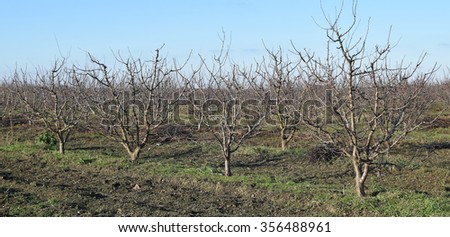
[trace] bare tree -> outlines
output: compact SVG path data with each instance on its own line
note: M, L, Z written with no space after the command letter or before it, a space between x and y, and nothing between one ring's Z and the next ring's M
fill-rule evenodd
M9 126L9 130L6 134L6 139L10 144L14 138L14 126L18 121L14 121L18 119L15 116L20 106L18 105L20 104L13 92L11 83L5 80L0 87L0 118L2 122L0 126Z
M376 160L396 145L409 133L420 126L423 122L423 115L431 102L424 99L424 90L436 71L436 67L425 73L418 72L425 56L420 57L417 63L406 65L402 62L392 67L389 62L389 55L393 47L388 41L384 46L375 46L374 50L369 53L367 36L369 31L361 37L356 36L358 23L356 15L356 0L352 8L353 20L349 27L343 29L340 25L342 10L337 14L335 19L331 19L325 16L327 23L326 31L328 40L327 55L323 60L306 50L300 51L296 49L304 67L309 75L308 85L310 89L322 88L330 91L332 96L329 102L333 113L333 123L325 123L323 119L319 122L311 118L305 118L306 124L315 131L322 142L332 144L339 148L352 162L355 175L355 187L357 195L361 197L366 196L365 183L369 174L371 166L376 165Z
M169 66L167 60L160 55L160 49L157 49L154 58L149 61L144 61L140 59L135 59L131 57L125 60L120 57L115 57L122 67L120 68L109 68L104 64L89 54L90 59L93 65L93 69L78 69L80 76L78 82L78 86L81 90L87 104L90 108L93 115L101 120L102 125L112 139L121 144L128 154L131 161L137 160L149 140L151 131L168 121L167 120L169 105L171 98L167 98L167 92L173 90L170 86L175 75L181 68L175 68L175 66Z
M269 56L269 62L263 61L258 68L258 72L263 79L265 85L262 86L262 90L270 92L266 95L267 109L271 113L267 115L266 120L272 125L276 125L279 131L279 136L282 150L286 150L289 142L291 141L298 128L300 116L297 109L302 102L303 93L299 84L301 81L298 77L302 74L298 73L298 63L295 63L284 56L282 50L275 51L266 49Z
M216 140L220 145L223 159L224 159L224 176L232 176L231 165L232 154L238 150L246 139L252 136L259 129L264 117L264 113L259 113L258 109L261 105L261 100L258 100L255 96L254 90L251 90L249 84L256 76L251 69L239 68L236 64L228 62L228 50L222 49L219 55L214 57L214 62L210 66L203 57L202 64L207 76L203 77L198 77L195 79L204 78L209 79L205 81L195 81L199 90L195 96L202 106L201 111L204 125L214 136ZM224 47L225 38L222 38L222 45Z
M205 88L205 81L200 72L201 66L197 68L192 68L191 72L185 71L181 72L177 74L182 82L183 86L178 86L178 88L185 88L182 90L178 90L173 97L177 99L172 104L174 116L174 122L177 124L193 126L197 126L197 130L200 130L203 123L202 105L200 104L200 100L195 98L207 98L204 92L201 88ZM187 110L184 110L185 115L184 119L180 114L181 110L180 106L187 106Z
M0 85L0 118L3 120L9 112L10 107L9 105L12 97L9 95L11 94L7 84L6 81L2 81Z
M450 103L450 68L448 68L447 71L448 71L446 75L445 76L444 80L441 82L440 86L443 90L443 94L439 96L443 97L441 99L447 104L447 108L445 109L449 109Z
M14 93L20 101L23 106L20 112L24 113L32 119L36 119L40 121L45 125L46 129L54 134L58 141L59 147L59 153L65 154L65 146L73 130L79 122L79 118L83 112L76 102L78 96L72 84L72 75L66 67L66 59L56 60L51 70L37 70L35 75L31 76L26 71L16 71L12 79L12 89Z

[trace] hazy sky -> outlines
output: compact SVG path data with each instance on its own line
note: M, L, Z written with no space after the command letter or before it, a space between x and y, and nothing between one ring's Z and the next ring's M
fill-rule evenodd
M294 42L297 47L310 49L323 54L326 41L325 32L313 22L315 18L319 24L324 22L319 0L313 0L180 0L114 1L76 0L72 1L30 0L0 0L0 73L4 75L13 71L16 66L32 68L39 66L47 66L61 54L69 57L71 62L83 65L86 61L86 50L101 59L110 60L114 51L127 55L129 51L135 56L150 58L155 49L165 44L164 51L165 55L182 60L193 50L195 56L199 53L207 57L221 48L218 33L223 30L231 36L231 54L235 61L251 63L265 54L263 40L267 47L272 48L280 46L286 51L291 50L290 41ZM392 56L393 61L400 60L415 61L422 52L428 52L426 67L436 62L444 67L450 66L450 1L429 0L425 1L359 0L358 13L362 28L371 17L370 42L383 44L392 25L392 42L399 42ZM334 16L335 8L340 6L341 1L333 0L322 0L325 13ZM351 8L351 0L345 0L345 9Z

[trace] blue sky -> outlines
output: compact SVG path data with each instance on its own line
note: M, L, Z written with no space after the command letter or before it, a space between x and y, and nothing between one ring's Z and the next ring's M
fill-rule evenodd
M165 44L164 52L168 57L184 60L192 49L195 56L199 53L207 57L221 48L218 33L223 30L231 36L231 55L235 61L251 63L264 55L264 44L270 48L282 47L287 52L290 48L290 41L294 42L298 48L307 48L323 54L326 40L324 31L315 24L313 18L321 24L323 18L319 1L313 0L189 0L105 1L85 0L63 1L39 0L1 0L0 7L0 75L5 75L13 71L16 66L32 68L40 66L46 67L61 54L68 56L71 62L83 65L86 61L86 50L101 59L110 60L113 52L120 52L126 56L130 51L136 57L150 58L155 49ZM384 44L390 27L393 26L392 41L399 42L392 55L392 60L415 61L422 52L428 52L425 68L436 62L444 68L450 65L450 1L429 0L425 1L359 0L358 15L363 24L371 17L370 42ZM335 7L339 7L342 1L330 0L322 0L326 14L333 15ZM345 8L349 9L351 1L345 0Z

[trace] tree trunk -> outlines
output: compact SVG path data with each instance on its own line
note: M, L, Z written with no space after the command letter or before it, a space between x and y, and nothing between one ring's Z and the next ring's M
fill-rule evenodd
M281 148L284 152L285 149L286 151L287 143L288 142L285 134L286 132L286 128L284 127L282 127L280 131Z
M365 189L364 182L360 182L360 178L356 177L355 178L355 188L356 194L360 197L365 197L366 195Z
M10 130L8 134L11 136L8 136L8 141L9 145L13 145L12 144L14 137L14 126L13 119L11 115L11 113L9 113Z
M129 157L130 155L130 159L133 163L135 161L139 158L140 154L140 148L138 147L133 150L135 151L128 151Z
M281 128L280 133L281 147L283 151L288 149L288 144L294 136L295 130L289 130L285 127L283 128Z
M61 154L65 154L65 143L61 141L59 141L59 153Z
M134 149L126 145L124 145L128 153L130 160L130 161L134 162L135 161L139 158L140 152L141 151L139 147L134 148Z
M133 162L137 160L139 158L141 150L142 147L138 146L134 147L133 146L126 143L125 142L121 142L122 145L126 150L128 154L131 161Z
M287 149L287 145L288 141L285 139L283 135L281 135L281 148L283 151Z
M65 143L66 139L65 141L63 134L61 132L57 132L59 133L56 133L59 150L60 155L61 154L65 154Z
M229 154L225 154L224 156L225 160L224 173L225 176L232 176L231 167L230 161L231 159L231 154L228 153L230 152L226 152Z
M366 194L365 185L365 181L366 181L369 169L369 164L364 163L363 165L360 165L356 158L353 158L353 163L355 174L355 188L356 194L360 197L364 197L368 194Z

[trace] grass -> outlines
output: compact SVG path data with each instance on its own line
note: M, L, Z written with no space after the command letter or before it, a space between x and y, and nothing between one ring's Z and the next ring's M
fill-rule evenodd
M424 216L449 216L450 209L447 198L443 197L430 197L426 195L414 192L400 191L394 191L390 191L379 195L375 197L370 197L363 199L357 198L351 195L344 196L338 203L332 203L330 204L341 208L338 213L347 213L351 215L354 213L366 213L375 216L401 216L405 217Z
M13 216L52 216L53 212L58 208L58 201L54 200L55 199L52 199L48 200L44 200L34 201L25 205L15 207L10 210L10 215Z
M446 128L434 128L430 129L423 129L415 131L409 134L410 135L406 138L405 143L407 143L417 145L424 145L429 144L433 142L449 142L450 140L450 129Z
M274 176L274 174L239 174L229 177L223 176L221 168L208 166L198 167L188 167L178 164L174 164L158 162L149 164L152 167L146 166L145 170L152 174L172 177L176 177L180 179L193 179L202 180L212 183L224 183L239 187L245 186L256 187L273 192L288 192L297 195L311 195L313 200L326 206L336 211L324 213L324 215L358 215L362 213L373 216L446 216L450 214L450 206L448 203L448 197L442 196L432 197L422 193L398 190L393 190L387 191L383 188L381 194L363 199L357 198L353 193L352 186L350 185L344 187L315 184L307 181L303 182L295 182L289 179L293 177ZM301 149L286 151L264 147L247 147L237 154L241 156L249 156L265 154L267 156L278 156L283 155L288 156L305 154Z
M426 145L435 142L443 143L450 141L450 128L436 128L420 130L410 134L399 149L395 150L386 160L397 165L400 169L393 171L381 167L379 177L372 172L368 181L369 197L362 199L355 196L353 189L353 175L348 160L338 159L330 163L311 163L307 156L312 143L306 143L285 151L278 148L276 137L264 136L253 138L244 146L234 154L232 162L233 177L222 176L222 160L219 146L209 141L183 141L147 146L140 159L134 163L128 161L124 152L107 138L95 133L86 133L74 134L73 140L68 145L66 154L62 155L42 144L35 143L35 137L28 134L34 132L18 128L16 132L22 138L10 144L0 141L0 157L10 159L40 159L46 162L49 170L69 168L90 169L97 171L115 172L115 170L125 170L131 174L165 180L181 187L194 186L199 189L224 195L238 195L252 198L260 195L291 210L302 209L315 216L450 216L450 154L449 149L427 150ZM18 197L21 205L10 207L7 215L16 216L52 216L63 204L57 198L41 199L37 195L25 193ZM0 188L3 193L7 193L8 187L4 184ZM262 140L266 141L261 145L256 145Z
M30 143L29 142L19 143L21 142L17 142L10 145L0 146L0 151L3 151L9 153L20 153L24 155L29 155L33 154L37 151L39 151L43 149L44 147L43 145Z

